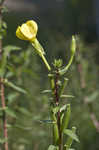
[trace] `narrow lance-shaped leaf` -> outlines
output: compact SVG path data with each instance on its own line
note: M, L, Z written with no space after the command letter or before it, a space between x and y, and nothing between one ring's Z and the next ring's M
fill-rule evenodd
M15 85L11 82L9 82L6 78L4 81L4 84L10 87L19 92L26 94L27 92L23 89Z
M53 125L53 141L55 145L57 145L59 138L58 128L57 124L57 120L55 115L52 111L51 114L51 118L55 123Z
M57 123L52 120L39 120L40 123L50 124L54 124Z
M67 129L63 131L65 132L64 133L68 135L70 137L68 137L66 142L64 146L65 148L65 150L70 150L71 148L71 146L73 142L73 140L77 140L75 141L79 142L79 140L76 134L75 133L76 131L76 127L72 127L72 130Z
M62 122L61 130L63 133L64 129L65 129L69 126L68 125L70 118L71 111L70 106L70 104L67 104L66 111L65 109L64 116Z
M95 91L95 92L88 96L87 97L86 101L87 103L91 103L91 102L95 101L99 94L99 91Z
M73 140L76 140L74 141L79 142L79 140L76 134L75 135L76 129L76 127L72 127L72 130L68 129L66 129L64 130L64 134L68 135L69 136L67 140L66 145L70 146L69 145L71 146Z
M61 75L65 74L71 65L73 60L76 48L76 41L74 36L72 36L71 50L71 57L68 64L65 66L65 68L59 71L60 75Z
M70 95L61 95L61 98L74 98L74 96Z
M62 95L67 84L68 80L67 78L64 78L64 82L61 87L59 91L59 96L61 96Z
M5 68L7 63L7 58L9 55L11 51L20 50L20 47L15 46L11 45L7 45L9 46L4 47L4 51L2 61L0 63L0 76L3 76L5 72Z
M8 94L7 98L8 100L8 104L9 104L13 103L16 99L18 97L19 93L16 92Z
M14 118L17 118L16 114L12 109L8 108L4 111L8 114L8 115Z
M40 93L44 94L47 93L51 93L51 90L44 90Z
M53 92L55 85L54 78L53 74L48 74L48 76L50 79L50 85Z

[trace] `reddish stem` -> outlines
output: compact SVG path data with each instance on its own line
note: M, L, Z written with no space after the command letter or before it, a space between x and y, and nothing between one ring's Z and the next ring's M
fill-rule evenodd
M3 114L2 118L3 122L3 128L4 138L7 140L8 139L7 128L7 120L5 111L3 109ZM6 107L5 102L4 89L3 78L0 78L0 82L1 96L1 100L2 108L4 109ZM5 150L8 150L8 142L6 141L4 144L4 146Z

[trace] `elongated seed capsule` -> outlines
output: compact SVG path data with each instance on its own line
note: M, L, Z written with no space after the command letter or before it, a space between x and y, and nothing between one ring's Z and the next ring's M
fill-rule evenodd
M52 119L55 123L53 125L53 141L56 146L58 144L59 136L58 129L57 120L55 115L52 111L51 113L51 117Z
M74 36L72 36L71 49L70 47L71 51L71 55L70 59L68 63L64 68L65 69L60 70L59 73L61 75L65 74L71 65L73 60L76 49L76 40Z
M63 133L64 129L65 129L69 126L68 125L70 118L71 111L70 106L70 104L67 104L66 111L64 112L64 116L62 122L61 130Z

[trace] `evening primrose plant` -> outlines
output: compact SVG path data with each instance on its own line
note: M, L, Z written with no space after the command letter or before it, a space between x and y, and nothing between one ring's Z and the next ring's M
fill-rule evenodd
M70 95L66 95L64 94L64 90L67 84L68 80L65 76L65 75L72 63L74 56L76 48L76 41L74 36L72 36L71 47L70 46L71 52L71 56L69 61L67 65L65 66L64 67L61 59L55 59L53 63L52 62L53 66L50 66L46 58L45 57L45 52L43 48L39 42L37 38L37 34L38 28L37 24L34 20L30 20L18 27L16 31L16 35L19 39L29 41L32 45L36 53L40 56L46 67L48 71L48 77L50 80L50 84L51 90L45 90L42 92L43 94L50 93L50 99L49 97L50 107L50 119L48 120L43 120L39 122L50 124L52 128L53 138L52 136L53 142L48 148L48 150L74 150L71 148L73 140L76 140L74 141L79 142L79 140L76 134L76 127L72 127L72 129L69 129L69 124L71 112L71 108L70 104L67 104L67 103L64 105L63 106L62 99L72 98L74 96Z

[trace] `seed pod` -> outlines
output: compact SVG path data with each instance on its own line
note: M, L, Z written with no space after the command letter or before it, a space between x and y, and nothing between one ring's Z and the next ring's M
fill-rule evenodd
M65 109L64 116L62 122L61 130L63 133L64 129L65 129L69 126L68 125L70 118L71 111L70 106L70 104L67 104L66 111Z

